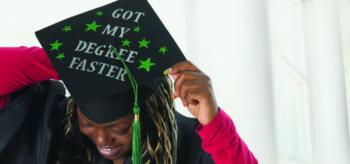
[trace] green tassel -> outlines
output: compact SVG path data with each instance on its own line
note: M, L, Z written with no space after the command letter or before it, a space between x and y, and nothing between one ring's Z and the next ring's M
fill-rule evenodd
M135 78L134 77L121 56L122 55L118 55L118 56L117 60L121 61L126 71L131 84L134 96L134 106L133 110L134 116L134 120L132 124L132 164L142 164L141 139L141 130L140 113L140 109L138 103L138 85ZM116 50L114 47L113 50L115 54L119 54Z
M140 164L142 163L142 159L141 154L142 154L141 149L141 128L139 116L139 111L138 106L135 105L134 110L134 118L135 116L132 126L132 164Z

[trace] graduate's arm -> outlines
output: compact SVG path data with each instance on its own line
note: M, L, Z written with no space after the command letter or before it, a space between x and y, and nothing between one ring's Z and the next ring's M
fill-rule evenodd
M43 49L38 47L0 47L0 58L1 56L0 65L0 95L5 95L17 90L25 86L36 83L42 81L52 79L58 79L58 75L48 58Z
M215 163L222 164L257 164L258 162L257 160L244 142L240 137L237 132L233 122L229 116L221 109L220 109L218 113L214 119L208 124L204 126L197 127L197 133L200 137L202 141L202 148L209 154L210 154Z
M7 95L25 86L36 83L42 81L52 79L59 79L58 75L45 53L43 49L38 47L23 47L0 47L0 108L4 105Z
M213 90L210 78L200 70L192 63L187 61L188 62L182 62L175 65L168 71L175 81L174 86L175 90L174 97L179 97L182 101L182 102L197 119L202 126L197 132L202 140L202 147L207 153L211 155L215 163L222 164L255 164L258 162L239 136L231 119L225 114L223 110L219 110Z

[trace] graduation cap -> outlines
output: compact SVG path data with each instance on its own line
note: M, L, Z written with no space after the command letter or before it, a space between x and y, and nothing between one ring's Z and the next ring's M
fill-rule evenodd
M144 98L147 92L158 87L160 84L165 71L176 63L187 60L155 12L146 0L119 0L109 4L83 13L69 18L36 32L36 36L52 62L73 98L80 108L81 112L94 122L103 123L113 121L129 113L133 112L135 116L133 124L133 163L141 163L141 158L140 145L139 104L138 100Z

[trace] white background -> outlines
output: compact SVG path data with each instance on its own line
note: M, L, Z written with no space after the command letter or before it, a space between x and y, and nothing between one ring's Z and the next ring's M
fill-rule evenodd
M217 0L213 1L205 0L149 0L165 24L188 58L196 64L212 78L217 99L220 105L233 119L241 136L257 157L262 164L350 164L349 125L348 112L350 100L350 0ZM0 0L0 46L40 46L34 35L35 31L71 16L111 2L113 0L61 0L57 1L49 0ZM185 109L178 105L178 109L183 113L188 114Z

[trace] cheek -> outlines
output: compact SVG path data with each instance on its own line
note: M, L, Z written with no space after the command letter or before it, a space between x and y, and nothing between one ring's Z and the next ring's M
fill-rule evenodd
M119 137L119 143L123 145L123 151L125 154L131 151L132 147L132 136L130 135L127 136Z
M132 138L131 134L127 133L129 134L126 134L122 136L116 136L114 137L116 141L120 143L120 144L127 145L125 146L131 145Z

